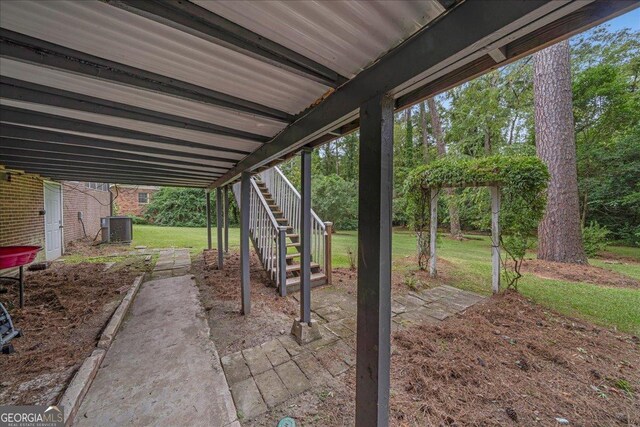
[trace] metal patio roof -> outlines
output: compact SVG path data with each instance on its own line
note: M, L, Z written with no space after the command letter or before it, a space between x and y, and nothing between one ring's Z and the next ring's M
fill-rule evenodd
M542 0L514 1L448 0L393 1L176 1L172 0L38 1L0 1L0 165L53 178L138 184L216 187L235 180L241 172L269 166L295 153L300 147L318 145L358 128L358 106L379 93L391 93L398 110L577 32L638 6L636 1Z

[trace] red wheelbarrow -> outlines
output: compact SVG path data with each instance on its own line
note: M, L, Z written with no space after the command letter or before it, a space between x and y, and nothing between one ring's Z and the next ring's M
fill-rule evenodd
M37 254L42 248L38 246L5 246L0 248L0 270L19 267L19 278L11 277L0 277L0 279L5 279L14 280L19 282L19 303L21 309L24 305L24 276L23 269L24 265L31 263L35 258Z

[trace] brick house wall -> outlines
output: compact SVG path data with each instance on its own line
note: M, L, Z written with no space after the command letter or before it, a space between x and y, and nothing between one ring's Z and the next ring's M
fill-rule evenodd
M45 241L45 226L44 215L40 214L44 207L44 187L42 178L36 175L4 174L0 168L0 207L0 246L17 245L35 245L44 247ZM37 260L44 260L44 250L38 254ZM6 180L9 175L11 180Z
M5 169L0 164L0 246L19 245L33 245L45 247L45 216L40 213L44 211L44 182L42 177L32 174L14 173ZM100 218L109 215L110 211L109 202L109 192L90 189L82 182L63 182L63 232L65 245L74 240L84 238L83 226L78 219L78 212L83 212L83 218L88 236L93 238L100 228ZM36 261L45 261L45 250L39 252Z
M112 187L115 199L115 204L117 207L117 215L133 215L141 217L143 216L146 207L153 197L153 194L159 190L159 187L149 186L135 186L117 185L117 190ZM147 203L140 203L140 193L147 193Z
M87 237L93 240L96 236L100 229L100 218L105 217L110 215L110 199L109 192L100 190L92 189L86 186L84 182L77 182L63 181L63 207L64 241L65 245L72 241L85 238L85 236L82 225L83 222ZM78 219L78 212L82 212L82 222Z

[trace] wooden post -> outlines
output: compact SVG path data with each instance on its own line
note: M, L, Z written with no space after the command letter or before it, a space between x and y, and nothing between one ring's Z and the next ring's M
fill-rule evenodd
M224 262L223 237L223 224L224 220L223 217L222 194L222 188L218 187L216 190L216 215L217 227L217 240L218 270L222 270Z
M430 193L430 212L431 216L430 225L430 248L429 271L431 277L437 277L436 258L437 260L437 244L436 246L438 220L437 215L438 201L438 197L439 189L435 188L431 188Z
M362 104L360 110L359 192L358 223L358 241L356 375L356 427L384 427L389 425L390 355L391 294L392 201L393 185L393 123L394 99L387 96L377 96Z
M331 257L332 253L331 243L332 237L332 222L325 222L325 229L326 233L325 238L325 273L327 284L332 285L332 261Z
M300 216L300 247L301 251L300 258L300 319L302 323L310 324L311 319L311 304L310 300L311 296L311 272L310 268L311 262L311 160L312 149L304 147L301 151L301 193Z
M251 176L249 172L242 172L241 177L240 204L240 254L241 276L241 286L242 314L247 315L250 313L250 271L249 236L250 204L250 182Z
M205 190L206 194L206 215L207 227L208 249L211 250L212 248L211 222L210 190Z
M224 187L224 221L225 225L224 232L224 252L227 253L229 252L229 226L230 222L229 215L229 187L228 185Z
M494 295L500 291L500 233L499 222L500 204L501 200L499 187L493 186L490 187L491 199L491 222L492 258L492 288Z

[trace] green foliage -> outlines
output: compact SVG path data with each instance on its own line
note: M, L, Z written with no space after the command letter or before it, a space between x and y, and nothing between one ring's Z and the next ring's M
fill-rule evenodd
M130 214L126 215L131 218L134 225L144 225L149 224L149 221L145 218Z
M158 225L169 226L199 227L206 226L206 198L204 190L200 189L164 187L157 192L147 206L145 213L145 219Z
M314 210L323 221L328 221L333 222L334 226L337 230L353 230L357 228L357 186L353 182L349 182L337 175L333 175L323 176L314 177L312 188L312 205Z
M475 158L463 157L444 157L417 168L408 176L406 188L408 192L424 191L429 188L483 186L493 186L508 187L519 193L536 194L545 189L549 178L549 174L544 163L534 156L516 156L494 155L486 157Z
M596 256L597 254L605 249L608 243L607 237L611 232L605 227L600 225L596 222L591 222L588 226L583 228L582 231L583 242L585 253L590 257Z

